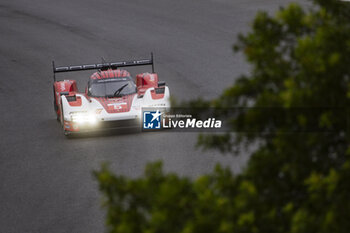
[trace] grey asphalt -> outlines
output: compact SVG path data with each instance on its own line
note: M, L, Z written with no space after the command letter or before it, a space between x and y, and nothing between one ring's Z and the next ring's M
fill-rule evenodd
M53 109L51 60L55 60L57 65L82 64L99 62L102 56L109 61L148 57L152 50L155 54L155 67L161 79L166 81L174 98L185 100L200 96L210 98L217 96L224 88L232 84L237 76L248 71L249 67L240 54L233 54L231 48L239 32L246 32L257 10L273 11L288 1L266 0L133 0L126 1L116 0L85 1L63 0L59 1L37 0L1 0L0 5L0 201L0 229L1 233L98 232L104 232L104 211L101 207L101 196L96 182L90 172L99 168L102 162L109 162L113 172L133 177L141 176L146 162L162 159L166 170L193 177L212 171L214 165L218 162L231 167L234 172L240 172L248 157L245 153L235 157L228 155L224 156L214 151L204 152L195 148L197 134L167 132L110 134L69 139L65 138L55 118ZM83 91L90 72L57 75L61 79L73 78L78 80L79 89ZM130 70L133 75L142 70L138 68Z

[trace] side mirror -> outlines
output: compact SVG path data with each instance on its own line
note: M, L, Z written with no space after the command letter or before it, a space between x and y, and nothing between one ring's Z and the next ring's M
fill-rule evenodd
M69 92L60 92L61 97L63 95L69 95Z
M165 81L158 81L158 87L165 87L166 84Z
M158 94L164 94L165 90L165 85L166 85L165 81L158 81L158 86L159 87L155 88L155 93Z
M85 95L86 99L90 102L92 102L88 94L88 87L86 87L85 90Z

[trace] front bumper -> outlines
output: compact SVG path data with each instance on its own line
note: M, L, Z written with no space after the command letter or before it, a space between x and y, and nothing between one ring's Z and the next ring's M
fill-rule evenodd
M64 124L64 130L71 133L78 133L96 131L115 129L128 128L141 128L141 124L140 120L136 118L137 119L128 119L109 121L102 120L98 120L95 124L83 123L78 123L70 121L65 121Z

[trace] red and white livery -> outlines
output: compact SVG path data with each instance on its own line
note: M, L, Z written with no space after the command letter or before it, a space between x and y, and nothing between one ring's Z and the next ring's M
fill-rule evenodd
M61 123L65 135L93 130L115 128L140 126L142 117L142 108L159 108L170 109L170 97L169 88L162 82L158 81L158 75L154 72L153 55L150 59L138 60L75 66L55 67L53 62L54 82L53 88L54 92L54 105L57 118ZM78 93L77 85L75 80L68 80L56 81L55 73L89 70L94 70L98 70L91 75L84 93ZM143 73L136 75L136 84L128 71L121 69L122 67L137 66L143 66L146 65L152 65L152 73Z

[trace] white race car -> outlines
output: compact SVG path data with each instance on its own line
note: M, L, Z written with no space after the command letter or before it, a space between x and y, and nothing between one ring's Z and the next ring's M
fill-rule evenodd
M94 130L115 128L141 126L142 112L142 108L153 108L170 109L170 96L169 89L164 82L158 81L158 75L154 72L153 55L150 59L86 65L55 67L53 62L54 82L54 105L57 118L61 123L65 136L72 133L83 132ZM79 93L77 87L75 80L70 80L56 81L55 73L89 70L94 69L98 71L91 75L84 93ZM143 73L136 75L136 84L129 72L119 68L133 66L143 66L146 65L152 65L152 73Z

